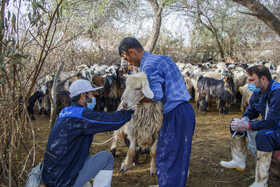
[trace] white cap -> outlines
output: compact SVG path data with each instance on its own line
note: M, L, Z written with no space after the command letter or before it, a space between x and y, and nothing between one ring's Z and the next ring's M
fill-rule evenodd
M69 89L70 95L71 98L78 95L82 93L98 90L104 87L102 86L103 87L99 87L93 88L89 81L80 79L81 80L77 80L72 83Z

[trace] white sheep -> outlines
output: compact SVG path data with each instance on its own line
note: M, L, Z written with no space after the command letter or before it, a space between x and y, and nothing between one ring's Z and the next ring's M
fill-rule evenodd
M276 74L279 78L280 75L280 65L277 66Z
M128 75L126 83L126 88L122 96L122 101L119 108L122 106L126 109L130 109L135 107L135 111L131 118L131 120L120 129L115 132L115 138L112 145L111 150L114 150L116 147L117 139L124 136L125 133L130 142L130 146L128 151L127 156L121 167L121 171L125 171L131 166L133 157L134 157L136 150L137 145L142 148L150 148L151 163L150 164L150 174L153 175L156 173L155 159L159 132L162 126L163 120L163 106L162 102L143 103L139 103L144 97L153 98L154 95L149 86L148 80L146 74L142 72L134 74Z
M208 72L203 72L202 76L203 75L205 77L214 78L218 80L222 79L221 78L221 72L217 72L207 71Z
M244 112L246 108L249 104L249 100L253 92L251 92L248 88L248 84L243 85L245 86L239 87L239 92L241 93L242 97L241 106L240 106L241 108L240 109L242 113Z
M243 70L235 70L237 69L233 70L234 86L234 91L233 95L234 101L233 103L236 103L237 102L236 95L238 94L239 88L245 85L247 80L247 76L246 71L242 69Z

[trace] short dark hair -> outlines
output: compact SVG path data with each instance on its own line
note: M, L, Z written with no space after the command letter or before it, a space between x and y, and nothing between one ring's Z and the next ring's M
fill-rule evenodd
M77 102L80 98L81 94L77 95L71 98L72 103L73 102ZM88 92L85 92L86 96L87 98L88 96L87 97L88 93Z
M141 44L136 38L132 37L127 37L123 39L120 44L118 48L119 53L120 57L124 52L127 54L128 54L128 50L133 48L134 49L140 50L139 49L143 50L143 48Z
M255 75L256 73L259 79L263 76L267 77L268 81L271 81L272 80L271 75L271 74L268 68L262 65L254 65L256 66L252 66L246 69L246 71L251 77L255 72Z
M77 95L71 98L72 103L73 102L77 102L80 98L81 94Z

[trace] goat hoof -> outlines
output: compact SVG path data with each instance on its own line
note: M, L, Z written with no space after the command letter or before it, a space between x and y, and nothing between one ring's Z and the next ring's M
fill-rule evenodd
M116 149L114 148L115 149L111 149L110 151L113 157L116 157Z
M122 168L120 169L120 173L125 173L126 171L126 169Z
M123 173L127 171L128 167L128 166L123 163L120 169L120 172Z
M32 114L31 116L31 120L36 120L36 119Z
M133 158L133 162L132 163L134 167L136 165L139 164L138 157L136 158L137 157Z
M142 148L141 153L145 153L149 154L150 150L149 148L144 148L146 149L143 149Z
M226 114L230 113L229 112L226 108L224 113Z
M156 176L156 172L154 171L150 171L151 176L154 177Z
M125 136L124 141L125 144L128 148L130 146L130 142L128 138L126 137Z

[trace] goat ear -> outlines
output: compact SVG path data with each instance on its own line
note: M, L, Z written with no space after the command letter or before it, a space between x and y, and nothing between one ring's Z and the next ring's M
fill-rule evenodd
M144 83L143 86L142 91L145 96L146 97L150 99L152 99L154 97L154 93L152 91L149 86L149 85L148 81L145 85Z

